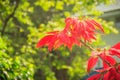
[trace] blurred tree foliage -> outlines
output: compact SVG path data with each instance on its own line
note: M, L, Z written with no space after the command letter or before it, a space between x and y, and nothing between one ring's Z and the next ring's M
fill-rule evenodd
M110 26L114 26L112 22L106 22L106 21L99 18L98 18L103 12L98 11L96 8L97 5L102 4L110 4L114 2L113 0L0 0L0 36L1 34L0 41L0 79L9 80L62 80L81 80L81 79L86 73L85 69L86 67L86 61L89 55L89 50L85 49L84 47L80 48L76 46L74 46L72 51L70 51L66 48L62 47L60 49L49 52L46 47L38 49L37 50L35 46L38 40L45 35L46 32L56 30L62 30L65 25L63 20L67 17L75 16L79 17L84 16L90 16L95 19L102 24L105 30L108 34L111 32L117 32L117 30ZM98 46L103 45L99 42L101 41L100 35L97 36L98 40L94 42L93 46Z

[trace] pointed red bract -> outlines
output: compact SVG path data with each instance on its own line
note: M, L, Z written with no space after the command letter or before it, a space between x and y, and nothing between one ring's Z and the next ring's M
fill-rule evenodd
M106 56L104 57L103 66L104 66L104 68L107 68L116 64L116 60L110 56ZM104 61L106 61L105 63ZM106 62L108 62L106 63ZM108 63L108 64L107 64ZM109 65L108 65L109 64Z
M101 24L100 24L94 20L90 20L91 22L92 23L96 26L103 32L104 32L104 30Z
M101 75L100 74L96 74L94 75L93 75L86 80L99 80Z
M118 73L117 72L115 68L114 67L110 69L109 69L106 74L104 74L103 80L120 80L120 74Z
M109 52L110 50L110 54L116 56L120 58L120 42L118 43L111 48L110 48Z
M113 56L107 55L106 51L105 51L99 55L103 62L103 67L106 68L107 68L116 64L116 60L112 57Z
M98 57L92 57L88 60L87 69L88 74L89 73L91 69L95 66L98 60Z
M44 37L38 42L36 47L41 47L49 44L50 40L51 41L54 36L55 35L48 35Z

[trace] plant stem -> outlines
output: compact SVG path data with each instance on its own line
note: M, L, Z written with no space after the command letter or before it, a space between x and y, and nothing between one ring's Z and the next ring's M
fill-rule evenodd
M95 49L90 46L82 41L80 41L81 43L89 49L93 51L95 51Z
M14 16L15 12L17 9L19 4L19 0L16 0L16 4L14 8L13 12L6 17L2 28L1 35L3 36L8 23L10 19Z

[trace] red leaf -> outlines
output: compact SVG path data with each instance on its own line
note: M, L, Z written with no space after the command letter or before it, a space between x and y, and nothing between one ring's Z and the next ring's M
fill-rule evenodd
M51 40L54 36L55 35L48 35L44 37L40 40L39 41L36 46L37 48L40 47L47 45Z
M87 79L88 80L99 80L99 79L101 75L100 74L96 74L92 76Z
M88 74L93 67L94 67L98 60L98 57L92 57L88 60L87 69Z
M109 70L106 74L105 73L103 79L106 80L114 80L114 78L112 74L111 72L110 74Z
M114 56L120 57L120 42L118 43L111 48L110 49L109 51L111 55L116 55Z
M91 24L92 23L98 27L103 33L104 31L104 30L102 26L100 25L102 24L100 24L94 20L91 20Z
M120 75L116 70L114 66L113 68L109 69L107 73L105 75L104 73L104 77L103 80L120 80Z
M57 40L54 45L54 49L56 49L60 47L62 44L63 46L63 42L59 40ZM50 49L51 51L51 48Z
M48 44L48 50L51 51L55 44L57 40L58 40L57 35L54 35L53 39L52 37Z
M88 26L93 30L95 30L95 28L93 24L88 20L85 21L87 26Z
M112 47L113 48L120 49L120 42L119 42Z
M110 68L105 68L94 70L97 72L102 73L107 71L111 69L113 67L108 67Z
M103 67L106 68L107 68L116 64L116 60L113 58L112 57L112 56L106 54L106 50L103 51L105 52L103 52L99 55L103 62Z
M66 25L64 30L68 30L70 26L71 24L72 26L74 18L66 18L65 21Z
M106 61L107 61L112 65L116 64L116 60L111 56L106 56Z

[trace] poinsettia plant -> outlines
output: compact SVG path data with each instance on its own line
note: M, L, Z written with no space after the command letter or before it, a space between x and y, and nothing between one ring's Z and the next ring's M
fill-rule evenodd
M104 33L104 30L102 26L98 22L93 19L87 18L77 19L79 18L66 18L65 21L65 28L61 31L56 31L48 32L45 37L44 37L38 41L37 46L38 47L48 46L48 50L50 51L58 48L63 45L64 46L68 47L71 51L73 45L77 45L81 47L83 45L84 45L91 50L91 56L88 60L87 68L87 72L90 73L91 69L94 68L94 67L98 61L98 59L100 59L102 60L103 68L98 70L94 70L99 73L88 78L88 80L120 80L120 63L119 63L112 57L115 56L116 56L120 58L120 42L115 45L108 50L104 49L95 49L93 48L89 45L86 43L92 43L93 40L96 40L96 36L97 30L98 30Z

